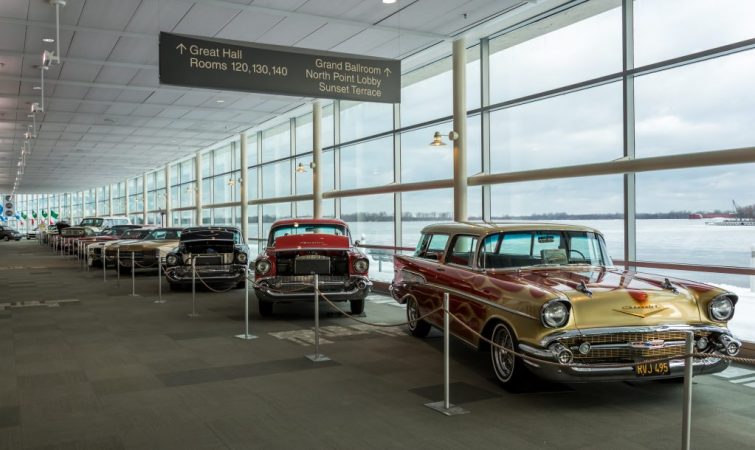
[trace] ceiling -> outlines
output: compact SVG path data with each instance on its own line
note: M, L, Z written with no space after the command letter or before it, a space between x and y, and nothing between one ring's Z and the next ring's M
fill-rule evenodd
M519 20L541 8L549 0L401 0L390 6L378 0L146 0L69 0L60 11L60 64L53 64L44 76L45 112L36 114L37 132L17 193L49 193L75 191L123 180L176 160L312 101L308 98L173 87L158 83L158 33L163 31L236 40L403 59L403 72L424 63L421 54L449 53L452 39L514 15ZM56 43L43 43L42 38L55 38L55 8L45 0L1 0L0 5L0 192L12 191L25 133L32 122L29 105L40 100L40 63L43 50L55 50Z

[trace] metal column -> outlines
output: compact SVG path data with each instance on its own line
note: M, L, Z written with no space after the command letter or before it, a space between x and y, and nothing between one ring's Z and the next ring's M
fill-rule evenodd
M458 136L453 142L454 148L453 158L454 162L454 221L467 221L467 190L466 133L467 129L466 106L466 53L465 42L463 38L453 41L453 127Z
M195 157L195 225L202 226L202 196L201 156L198 152Z
M240 191L240 209L241 223L240 225L243 238L245 244L248 244L249 235L248 230L248 190L247 186L248 180L248 160L247 137L246 133L243 131L240 135L240 179L242 180L239 187Z
M321 132L322 108L319 100L313 103L313 161L312 172L313 194L313 218L322 218L322 191L321 168L321 155L322 151L321 142Z
M166 164L165 167L166 192L165 195L165 211L166 217L164 226L168 227L172 226L172 205L170 177L170 164Z
M148 224L147 215L148 206L147 203L147 175L145 172L142 177L142 192L143 208L142 212L143 220L143 224Z
M623 142L624 158L635 159L635 128L634 77L626 72L634 68L633 27L633 0L623 0L622 14L623 18L623 94ZM624 190L624 261L636 261L636 173L626 173L623 180Z

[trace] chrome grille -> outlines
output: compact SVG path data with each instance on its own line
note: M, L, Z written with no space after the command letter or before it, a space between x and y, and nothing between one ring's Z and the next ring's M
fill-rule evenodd
M684 353L684 342L686 338L686 331L657 331L644 333L618 333L578 336L557 340L562 344L573 350L575 363L624 362L637 362L642 360L676 355ZM644 342L662 339L667 345L672 342L672 345L661 348L633 348L628 345L633 342ZM587 355L583 355L578 352L579 344L587 342L593 347ZM712 333L698 331L694 333L696 339L702 336L708 337ZM617 347L600 348L604 345Z
M299 283L307 283L311 284L313 281L313 275L297 275L295 276L280 276L275 278L275 283L281 282L285 284L290 283L294 284ZM342 283L346 282L350 278L347 276L342 276L320 275L319 280L320 283Z

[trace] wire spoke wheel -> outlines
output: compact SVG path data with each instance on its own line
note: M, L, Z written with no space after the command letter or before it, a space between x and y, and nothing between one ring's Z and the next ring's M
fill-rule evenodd
M511 380L515 373L516 365L516 358L512 353L506 352L496 346L490 345L490 351L493 368L496 376L501 383L507 383ZM492 342L508 350L514 350L514 341L511 333L506 325L498 323L493 330L491 338Z

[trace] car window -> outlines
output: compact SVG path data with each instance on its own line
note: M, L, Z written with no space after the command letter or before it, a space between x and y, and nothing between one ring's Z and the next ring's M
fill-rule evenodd
M447 243L449 239L449 236L445 234L433 234L428 236L429 241L424 251L421 252L418 256L423 258L430 259L440 260L444 252Z
M600 247L600 241L596 238L595 233L586 233L588 232L578 233L574 232L570 233L569 250L569 262L573 263L597 261L603 264L604 260Z
M537 258L543 254L543 251L554 250L561 248L561 232L547 232L539 231L534 234L532 256Z
M423 234L425 235L422 235L416 246L414 256L421 256L428 244L430 239L431 235L427 234Z
M499 253L510 255L531 255L532 237L532 232L516 232L514 233L505 233L503 236Z
M454 239L449 256L448 254L445 262L460 265L471 266L478 240L476 236L462 235L457 235Z

